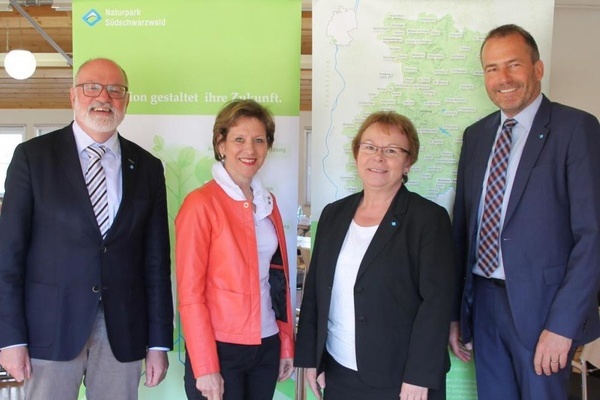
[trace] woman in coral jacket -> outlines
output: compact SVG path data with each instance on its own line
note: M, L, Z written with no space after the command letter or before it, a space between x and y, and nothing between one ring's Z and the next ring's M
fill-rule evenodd
M275 126L272 115L261 105L252 100L240 100L227 103L218 114L213 129L213 145L216 161L212 169L213 179L187 196L176 218L176 257L179 307L187 348L185 386L188 399L227 400L272 400L276 382L289 378L293 370L293 319L291 311L288 274L288 260L282 222L275 200L256 175L274 141Z

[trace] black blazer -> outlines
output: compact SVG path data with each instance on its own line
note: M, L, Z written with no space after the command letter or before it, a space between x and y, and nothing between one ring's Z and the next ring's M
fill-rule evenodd
M432 202L410 192L402 185L380 225L361 263L354 288L354 301L356 320L356 350L358 373L364 382L376 387L399 387L404 382L435 389L439 389L450 366L447 345L453 292L454 256L450 222L446 210ZM320 373L324 368L323 359L327 335L327 326L333 281L338 257L349 226L363 195L362 191L326 206L320 218L309 271L306 279L298 329L295 364L300 367L317 367Z
M148 346L172 348L173 332L173 311L170 274L170 254L164 177L161 162L137 145L119 136L122 155L122 200L116 217L105 239L101 236L88 195L71 125L62 129L20 144L16 149L7 174L4 203L0 223L0 347L26 343L31 357L59 361L72 359L79 354L90 335L100 300L104 308L108 336L114 356L121 362L143 359Z

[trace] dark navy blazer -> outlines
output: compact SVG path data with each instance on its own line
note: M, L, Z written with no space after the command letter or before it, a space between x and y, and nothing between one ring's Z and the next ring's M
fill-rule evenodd
M502 252L510 310L521 341L529 350L534 350L541 332L545 329L574 340L574 345L585 343L600 335L597 295L600 283L600 125L595 117L585 112L550 101L544 96L527 139L516 174L501 235ZM464 341L471 341L472 269L476 259L476 241L480 196L489 157L500 121L499 110L467 128L464 135L458 170L457 193L454 207L453 228L457 249L459 287L463 287L461 300L457 300L454 319L458 320L460 303L461 333Z
M73 359L80 353L90 335L100 301L104 308L108 337L115 357L122 362L143 359L148 347L172 348L173 332L173 311L170 276L170 257L165 186L161 161L135 144L119 136L122 155L122 200L114 221L105 239L101 236L88 195L71 125L62 129L20 144L16 149L8 170L2 214L0 221L0 348L26 342L31 357L60 361Z

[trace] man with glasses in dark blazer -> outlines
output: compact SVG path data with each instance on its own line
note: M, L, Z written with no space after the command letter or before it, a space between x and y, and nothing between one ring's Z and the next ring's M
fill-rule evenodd
M8 169L0 228L0 364L19 381L24 381L27 400L52 399L77 400L83 378L88 399L136 399L144 359L146 368L146 386L154 386L161 382L168 368L167 351L173 347L173 310L170 274L170 258L165 183L161 161L116 132L124 117L129 101L127 76L120 66L108 59L94 59L84 63L78 71L70 94L75 116L74 122L65 128L30 140L18 146Z

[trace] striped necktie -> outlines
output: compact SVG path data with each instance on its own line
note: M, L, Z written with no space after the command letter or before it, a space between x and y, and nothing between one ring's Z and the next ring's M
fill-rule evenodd
M87 147L86 150L89 156L89 161L87 170L85 174L86 184L96 219L103 238L105 237L109 227L109 217L107 187L105 172L101 163L101 159L106 152L106 147L101 145L94 144Z
M504 194L507 170L512 138L512 129L518 121L510 118L505 120L500 134L495 144L487 182L479 235L478 242L477 262L480 269L489 277L499 267L499 254L501 222L501 213Z

